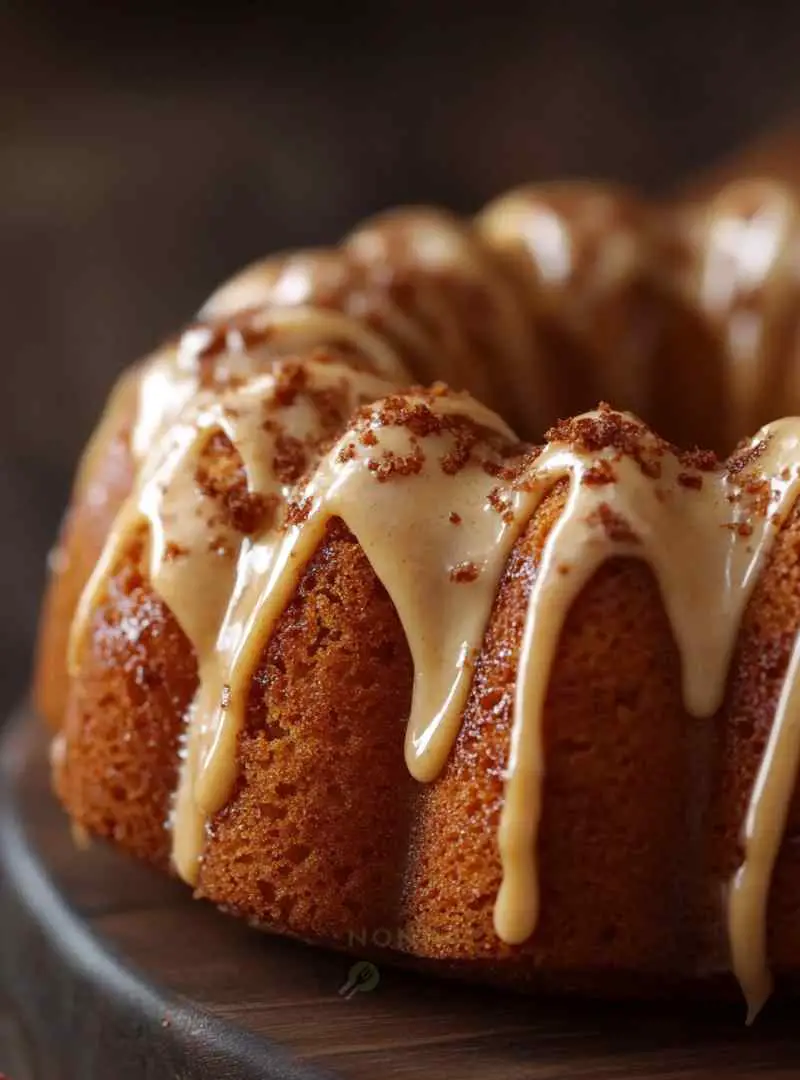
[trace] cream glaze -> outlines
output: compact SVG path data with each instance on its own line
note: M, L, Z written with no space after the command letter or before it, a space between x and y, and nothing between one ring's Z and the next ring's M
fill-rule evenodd
M419 780L432 781L444 766L456 738L477 654L510 550L541 501L562 480L570 486L565 510L547 539L529 602L518 669L512 735L498 839L503 873L495 910L496 932L507 943L522 943L536 930L539 891L535 856L543 780L542 716L551 666L564 620L574 599L604 561L619 555L645 560L655 572L680 653L687 711L709 718L719 708L741 617L773 539L800 488L800 421L782 420L761 431L751 443L755 463L738 470L699 471L630 416L624 423L636 452L596 441L611 412L590 413L560 430L540 454L524 450L501 419L469 397L440 390L392 396L394 383L334 359L296 361L277 358L312 339L302 333L288 342L274 333L258 363L246 349L233 349L216 371L215 385L200 389L185 356L157 357L143 374L139 426L154 448L144 456L136 489L120 513L76 615L70 650L72 671L78 671L85 623L108 575L143 522L150 528L150 580L172 611L196 651L201 683L187 722L185 757L172 820L175 865L187 882L196 881L208 819L226 804L236 776L236 747L252 673L274 626L332 517L340 517L355 535L398 610L414 662L415 682L406 745L408 767ZM800 758L798 653L796 648L744 825L745 860L729 889L728 920L733 967L754 1015L770 991L765 928L767 895ZM224 432L244 463L249 491L273 510L247 537L220 519L217 502L198 491L197 474L204 449L215 432ZM308 456L305 479L282 480L276 467L276 439L283 433L300 442ZM329 435L314 401L334 392L339 438L323 453ZM303 375L289 399L280 391L299 370ZM170 362L177 386L155 396L151 387L170 382Z
M308 354L318 348L335 353L343 348L351 364L399 382L408 382L410 376L396 352L380 337L361 324L336 312L298 306L293 308L248 311L236 318L214 324L199 323L185 331L176 343L166 346L142 364L139 375L137 419L131 440L134 457L141 462L154 444L199 390L203 382L202 357L210 353L215 360L209 371L214 385L224 387L234 379L243 378L269 365L276 357Z

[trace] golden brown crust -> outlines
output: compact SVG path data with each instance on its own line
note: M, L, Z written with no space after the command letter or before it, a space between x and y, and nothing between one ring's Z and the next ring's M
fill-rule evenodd
M164 603L153 592L146 579L145 551L146 537L142 536L110 578L106 589L92 613L80 658L80 677L73 682L63 729L63 740L56 761L55 777L57 792L75 822L90 833L107 838L141 858L168 868L170 845L166 825L178 773L179 746L184 716L197 686L197 671L190 645Z
M133 485L134 468L130 445L131 429L136 410L136 379L131 372L120 380L101 424L84 457L50 562L50 573L40 618L32 691L37 709L53 728L58 729L63 721L68 685L66 666L67 646L72 620L81 594L101 553L112 522Z
M409 805L414 786L403 759L404 724L410 709L412 666L403 630L389 598L351 533L338 521L333 521L265 650L252 684L244 729L239 738L239 781L234 797L214 821L202 864L199 893L278 930L344 944L396 925L410 823Z

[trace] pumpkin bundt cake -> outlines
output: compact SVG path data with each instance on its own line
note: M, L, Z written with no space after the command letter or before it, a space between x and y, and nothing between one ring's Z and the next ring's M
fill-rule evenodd
M55 786L75 825L183 877L199 895L270 930L361 952L378 947L445 971L516 985L623 994L736 976L754 1015L778 973L800 969L800 803L795 792L800 752L800 421L772 418L800 412L798 206L790 192L772 181L728 184L707 200L654 211L614 188L573 184L522 190L498 200L469 225L437 210L402 210L364 225L336 249L286 255L255 265L219 289L184 334L125 374L85 455L56 553L42 623L35 696L52 726Z

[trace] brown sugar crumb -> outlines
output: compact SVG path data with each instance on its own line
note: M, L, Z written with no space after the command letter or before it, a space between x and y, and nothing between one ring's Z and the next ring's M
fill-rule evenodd
M594 415L578 417L560 421L545 434L547 441L572 445L577 450L592 453L610 449L634 460L645 475L655 480L661 476L661 459L665 454L677 452L673 446L653 433L639 420L615 411L607 404L601 402Z
M537 486L537 476L535 466L545 448L537 446L525 448L520 458L504 472L503 478L507 480L515 490L524 491L534 491Z
M306 389L308 382L308 370L305 364L298 360L285 360L279 364L275 366L274 373L275 379L274 400L279 407L288 407L296 401L298 395Z
M404 428L409 432L419 438L442 433L450 428L454 423L463 422L463 417L440 415L433 411L425 401L416 400L414 396L396 394L385 398L377 408L377 418L382 426Z
M603 528L608 538L614 542L625 543L640 543L639 539L632 529L628 522L607 503L603 502L586 518L586 524L592 527L599 527Z
M294 501L288 502L285 522L287 526L300 525L304 523L308 518L310 514L312 506L312 499L308 497L300 502Z
M765 516L769 513L771 499L779 494L772 491L769 481L763 477L755 477L742 485L742 493L746 498L746 504L749 511L752 515Z
M514 516L510 500L502 496L500 488L494 488L488 493L487 500L490 505L503 519L506 524L512 524Z
M462 523L462 517L457 512L453 511L449 515L449 520L451 524L458 525Z
M477 579L480 573L479 569L474 562L467 561L456 565L451 568L449 574L450 580L456 583L470 583Z
M317 419L324 437L339 433L345 420L352 411L348 381L343 377L337 384L323 389L309 388L308 393L317 415Z
M735 534L743 538L747 538L753 534L754 528L751 522L729 522L723 524L721 527L726 529Z
M567 575L571 570L571 565L567 563L562 563L557 564L557 572L562 575Z
M703 483L703 477L695 473L682 472L677 475L677 482L682 486L689 489L698 490L702 489Z
M379 482L383 483L397 477L404 476L418 475L424 467L425 457L420 448L416 447L410 454L404 455L397 454L392 451L386 451L380 459L372 459L368 461L367 468Z
M249 535L260 531L269 526L274 518L278 503L277 496L249 492L244 468L240 466L234 470L224 467L231 453L231 444L223 433L217 432L210 439L195 472L195 482L201 494L215 501L219 511L211 521L223 522L242 534Z
M390 395L381 401L361 408L354 414L353 431L363 445L373 445L378 442L375 428L404 428L412 442L438 435L449 436L450 445L438 461L444 475L455 475L471 463L481 465L493 475L501 475L505 467L501 462L519 446L504 435L483 426L468 416L457 413L439 413L433 406L438 400L452 394L444 384L437 384L432 388L412 387L407 393ZM420 455L418 450L404 458L403 468L416 470ZM384 475L383 463L371 462L369 468L380 475ZM483 452L480 458L477 453L479 447ZM399 471L393 466L392 474ZM480 460L485 454L487 462Z
M583 474L582 483L591 486L598 486L616 482L616 476L611 462L604 460L600 460L593 465Z
M767 440L762 440L753 446L747 446L739 450L728 459L726 466L726 470L729 476L735 476L749 468L762 456L767 446Z
M770 485L768 480L763 476L756 476L745 481L742 486L742 490L749 496L754 497L768 496L770 492Z
M532 466L542 452L543 447L532 447L528 444L520 443L510 443L497 445L493 442L490 449L499 456L500 460L495 457L488 457L483 459L480 464L483 471L489 476L499 479L516 488L524 488L527 479L531 473Z
M717 469L719 465L719 459L713 451L696 448L692 450L682 452L677 456L681 464L687 470L691 469L703 472L711 472Z
M616 449L626 453L639 447L647 430L641 423L613 410L607 403L601 402L596 411L596 415L576 417L559 421L545 433L546 442L570 443L578 449L592 452L598 452L605 449Z
M174 541L169 541L166 546L164 555L165 561L169 562L185 556L189 554L189 548Z
M454 440L454 447L440 459L443 472L448 475L455 475L459 472L470 462L477 447L482 441L482 431L471 421L463 417L451 417L448 429Z
M352 460L356 454L356 448L354 443L350 442L341 448L337 456L337 463L344 464Z
M308 457L302 442L297 438L282 431L275 440L275 450L272 464L276 478L280 483L287 484L295 483L304 474L308 461Z
M252 535L266 529L273 523L280 499L275 495L266 495L259 493L248 493L240 501L232 502L229 508L233 527L239 532L245 535Z
M468 416L457 413L439 413L431 407L434 402L451 394L448 388L442 384L438 384L431 389L412 387L407 393L390 395L377 404L361 410L356 414L356 423L359 428L369 427L377 421L380 426L404 428L418 438L447 433L457 436L457 441L473 445L479 441L497 445L498 450L509 445L509 440L496 432L482 426Z
M472 450L474 446L474 441L464 440L459 441L457 438L455 447L441 458L440 464L443 472L447 475L455 475L461 471L468 463L472 455Z

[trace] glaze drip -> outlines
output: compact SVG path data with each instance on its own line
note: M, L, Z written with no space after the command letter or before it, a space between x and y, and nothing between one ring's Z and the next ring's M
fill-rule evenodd
M433 776L441 766L436 740L415 737L433 717L449 729L456 727L468 688L472 659L479 647L503 562L481 562L484 553L502 545L509 527L487 508L486 498L494 482L483 464L501 465L503 450L511 447L506 427L492 413L463 398L436 395L413 398L389 398L365 411L322 459L308 482L296 492L283 528L270 528L251 542L240 558L232 597L217 638L215 675L202 680L188 746L188 765L179 790L175 828L176 865L189 881L196 875L205 821L225 805L235 778L237 734L241 728L250 678L273 627L294 592L304 568L320 543L329 519L341 518L361 544L376 573L394 601L407 634L415 666L414 696L408 728L416 774ZM441 481L449 454L468 453L458 464L458 482L449 493ZM453 584L454 568L465 563L475 566L476 578L469 586ZM449 517L454 510L463 522L455 538ZM409 435L408 423L419 424L419 435ZM413 501L418 514L408 514Z
M518 665L511 746L499 836L503 879L495 910L495 927L500 938L513 943L525 942L535 928L538 912L538 886L535 861L536 839L545 770L542 721L549 678L563 624L571 605L603 562L617 556L647 561L656 576L681 658L686 711L699 718L712 717L722 703L729 665L743 615L774 536L800 491L800 422L782 420L759 433L742 455L756 460L757 470L696 469L632 419L623 422L624 439L598 450L575 449L582 425L603 419L599 413L571 421L536 460L527 485L544 493L563 478L571 484L567 503L546 542L530 598ZM733 918L731 945L735 958L746 957L752 969L765 970L767 952L753 948L750 920ZM752 903L748 891L765 887L765 876L754 867L732 889L732 910ZM735 969L749 1001L759 997L751 978L736 958ZM636 445L635 456L621 448L633 433ZM779 709L775 728L782 728L784 712Z
M767 913L770 883L785 830L790 804L800 770L800 637L795 643L767 745L759 768L742 830L742 841L745 857L731 884L728 902L728 926L733 968L748 1003L748 1023L752 1022L772 993L773 981L767 962Z

